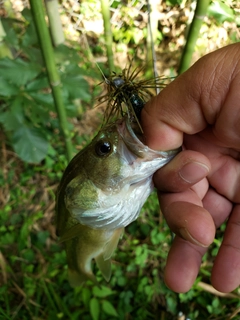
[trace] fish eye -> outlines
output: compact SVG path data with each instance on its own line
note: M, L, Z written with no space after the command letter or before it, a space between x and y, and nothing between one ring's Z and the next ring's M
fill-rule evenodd
M95 146L95 150L97 155L103 157L103 156L107 156L112 150L112 146L110 142L108 141L100 140Z

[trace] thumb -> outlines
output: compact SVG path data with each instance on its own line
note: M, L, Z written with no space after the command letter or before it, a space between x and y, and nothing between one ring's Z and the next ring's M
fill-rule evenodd
M160 92L159 95L150 100L143 108L141 116L141 122L147 145L153 149L158 150L165 150L174 149L182 145L183 139L183 133L187 133L192 134L203 130L206 125L206 122L204 118L200 107L197 102L199 84L194 80L195 83L192 82L192 73L189 71L180 76Z
M218 50L205 56L199 60L187 71L178 77L144 106L141 116L141 122L147 144L153 149L158 150L165 150L174 149L180 146L183 141L183 133L194 134L203 130L209 124L214 125L215 119L221 108L228 93L232 78L234 69L239 71L240 66L238 65L240 44L234 44Z

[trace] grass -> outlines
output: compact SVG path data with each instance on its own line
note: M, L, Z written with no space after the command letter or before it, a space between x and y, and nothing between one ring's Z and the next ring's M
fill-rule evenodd
M142 211L140 218L127 227L113 260L112 277L109 284L104 281L99 271L94 267L100 287L89 282L81 287L73 289L68 285L66 258L65 252L55 236L54 217L54 194L62 172L66 162L63 156L59 156L59 160L54 164L49 160L38 166L25 165L5 149L2 165L3 170L0 182L3 191L1 194L2 206L0 218L0 235L1 243L0 266L1 270L0 287L0 319L81 319L85 320L110 319L174 319L181 310L189 318L229 319L240 307L239 295L226 295L221 297L211 293L206 285L209 278L213 257L216 253L220 244L220 240L216 240L209 253L204 258L201 270L195 285L188 293L179 295L173 292L166 287L163 280L163 272L168 250L172 240L172 235L159 211L156 193L152 194ZM231 319L238 319L237 315ZM220 234L224 231L219 229Z
M212 288L209 282L212 264L219 248L224 230L224 225L217 233L218 237L204 257L197 280L190 292L183 294L176 294L166 287L163 280L164 267L168 251L172 241L172 235L160 212L156 194L151 195L138 220L128 226L113 258L112 277L109 283L105 282L95 265L93 267L100 286L89 283L74 289L69 286L67 275L66 255L55 234L54 218L55 192L67 162L63 153L63 148L56 130L57 126L54 115L49 139L54 148L48 150L47 157L38 165L27 164L18 159L9 145L4 145L8 140L0 130L2 145L0 161L0 319L41 320L69 319L98 320L113 319L128 320L165 319L239 319L240 307L240 293L238 289L234 293L221 295ZM172 24L177 25L182 21L166 20L173 34L171 39L164 33L158 59L164 66L163 70L176 67L181 46L182 28L171 28ZM73 113L74 133L75 144L81 146L89 140L87 130L97 122L95 114L92 116ZM197 44L197 55L194 59L199 58L199 53L206 53L206 43L211 47L212 41L205 41L209 36L209 28L214 25L214 30L220 30L214 21L209 18L205 24L205 30ZM70 60L79 62L78 49ZM21 45L24 32L15 35ZM74 74L70 70L65 80L73 79ZM168 16L167 1L163 6L163 12ZM124 41L122 37L118 42L119 47ZM62 68L66 57L59 62ZM216 41L218 46L224 46L222 42ZM76 109L74 105L69 104L68 108ZM85 65L87 72L93 68ZM179 312L183 313L182 318L178 318ZM69 86L72 93L72 87L71 82ZM64 57L69 56L69 50L66 54ZM170 61L167 67L165 61ZM14 39L11 33L10 40ZM78 85L75 91L79 92ZM170 40L170 45L165 48ZM74 94L74 99L79 98ZM72 70L76 70L75 65Z

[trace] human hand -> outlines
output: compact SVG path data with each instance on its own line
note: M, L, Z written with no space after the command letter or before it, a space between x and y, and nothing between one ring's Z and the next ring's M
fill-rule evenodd
M214 262L211 278L212 285L218 290L224 292L230 292L240 285L240 280L240 43L218 50L202 58L186 72L177 78L144 107L141 117L147 145L156 150L167 150L177 148L183 144L183 151L176 156L173 160L154 175L154 183L158 190L161 209L169 226L176 235L169 253L165 270L165 281L169 288L177 292L185 292L189 290L196 279L200 266L202 257L214 239L216 229L228 219L223 241Z

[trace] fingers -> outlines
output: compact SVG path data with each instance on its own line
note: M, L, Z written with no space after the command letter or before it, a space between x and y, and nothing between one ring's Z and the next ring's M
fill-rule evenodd
M173 290L177 292L185 292L189 290L193 284L199 271L202 257L206 251L208 246L213 241L215 233L215 226L218 228L229 215L232 209L232 203L224 197L220 195L213 189L209 189L203 199L202 204L205 208L200 207L201 201L193 190L188 190L178 193L162 193L159 195L162 210L169 226L177 235L170 250L165 269L165 280L167 285ZM236 243L239 243L240 223L240 213L237 214L231 222L225 242L221 248L215 262L212 275L212 283L219 291L228 292L239 286L240 276L240 264L240 248L236 248ZM177 201L186 198L188 202Z
M212 243L214 239L215 233L215 225L213 220L210 214L202 207L193 203L186 202L182 201L172 202L169 206L162 208L163 213L168 224L172 231L179 236L193 244L204 248L208 247Z
M185 150L169 163L155 174L155 184L158 188L164 191L159 192L159 199L162 211L171 230L177 235L170 250L165 270L165 280L167 285L173 290L177 292L185 292L189 290L193 284L197 276L201 262L202 255L206 252L207 248L213 241L215 234L215 227L219 227L226 219L229 215L232 209L232 203L222 195L218 194L215 189L210 189L206 179L198 180L205 177L211 165L209 160L203 155L195 151ZM228 291L234 289L239 283L238 271L229 279L232 272L229 268L234 267L224 260L225 268L223 277L223 272L219 274L218 268L222 269L222 260L226 254L226 250L220 248L220 253L223 252L222 257L216 259L216 266L213 270L213 284L219 291ZM230 259L233 255L232 250L229 250L229 260L232 264L240 262L238 255L235 254L235 258ZM204 167L205 171L196 173L199 165ZM185 176L180 172L189 165L191 169L185 171ZM237 239L232 239L230 231L229 236L231 241L237 241ZM186 177L189 172L190 177ZM228 279L226 282L223 278Z
M216 228L220 227L223 222L228 218L232 210L232 202L230 201L222 195L218 194L215 190L210 188L205 196L202 201L204 207L211 215L214 221Z
M235 144L239 142L239 107L236 107L236 101L240 100L239 82L240 58L240 44L235 44L216 51L203 57L187 71L175 79L174 81L161 91L159 95L146 104L142 111L141 122L146 138L147 144L152 148L158 150L167 150L179 147L182 143L183 137L183 133L194 134L201 131L208 125L213 125L217 121L215 129L217 136L221 139L225 139L229 142L234 138ZM236 90L230 90L231 86Z
M198 274L199 269L201 264L201 260L203 255L207 249L199 246L195 246L177 236L174 240L170 251L167 260L164 277L165 282L167 286L171 289L176 292L186 292L190 289L194 282Z
M169 163L156 172L154 176L154 181L155 185L159 190L164 191L179 192L185 190L198 182L208 175L209 171L211 167L210 162L203 154L194 151L186 150L181 152Z
M230 200L239 204L240 200L240 186L239 182L240 178L240 152L229 147L224 147L224 143L219 141L215 136L216 135L208 130L205 130L200 134L192 136L186 135L184 137L184 144L187 149L194 150L198 152L196 160L197 162L198 154L202 154L208 159L210 163L209 168L211 168L209 173L208 178L210 185L218 191L218 193L223 195ZM240 146L240 139L239 144Z
M212 272L212 278L211 278L213 286L218 290L224 292L229 292L237 288L240 284L240 243L239 239L240 231L240 205L236 205L233 210L229 219L225 233L223 241L218 254L215 260Z

